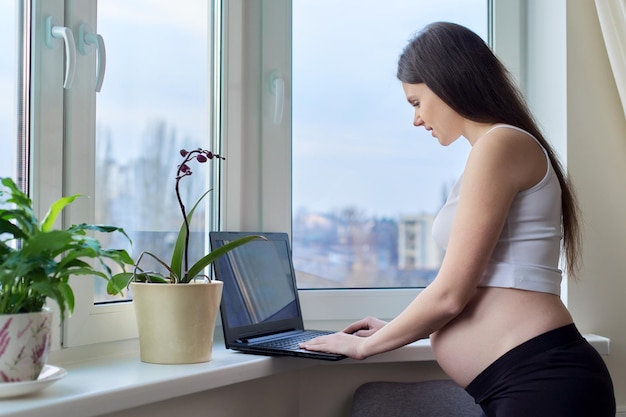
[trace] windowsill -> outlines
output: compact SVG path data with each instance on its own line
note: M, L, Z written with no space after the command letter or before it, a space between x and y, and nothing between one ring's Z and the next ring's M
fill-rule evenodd
M286 357L268 357L242 354L226 350L218 340L214 348L212 361L206 363L187 365L159 365L143 363L139 359L137 339L70 349L52 353L49 363L65 368L68 372L67 376L39 393L29 396L0 400L0 416L21 417L43 415L50 417L73 415L80 409L82 416L94 416L126 409L268 376L284 372L298 370L316 366L337 366L360 363L366 364L417 361L433 361L434 357L428 340L419 341L399 349L372 357L363 361L348 359L337 362L332 362ZM609 339L593 335L586 335L587 340L602 354L609 354Z

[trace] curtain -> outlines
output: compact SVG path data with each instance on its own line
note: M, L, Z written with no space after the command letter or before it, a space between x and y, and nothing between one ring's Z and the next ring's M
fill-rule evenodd
M622 105L623 110L626 117L626 0L595 0L596 7L606 48Z

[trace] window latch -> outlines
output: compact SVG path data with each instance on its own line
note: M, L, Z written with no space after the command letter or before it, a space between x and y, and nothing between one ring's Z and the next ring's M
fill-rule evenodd
M47 47L52 49L55 47L54 40L55 39L63 40L65 47L65 59L66 57L64 82L63 87L67 89L71 88L75 74L76 60L76 47L74 37L71 30L64 26L55 25L54 19L53 15L46 18L45 41Z
M97 61L96 78L95 91L100 92L102 87L106 66L106 52L103 37L99 34L93 32L92 27L84 23L79 25L78 34L78 50L81 55L88 55L91 51L91 46L95 47L97 55Z

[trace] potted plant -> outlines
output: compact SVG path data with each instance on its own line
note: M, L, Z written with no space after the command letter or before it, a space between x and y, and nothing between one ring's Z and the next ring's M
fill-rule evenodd
M46 362L50 345L51 311L44 306L48 297L59 305L61 320L74 309L74 295L69 283L70 276L88 275L112 280L111 263L119 265L123 271L125 266L133 265L133 260L125 250L103 248L95 237L90 236L88 232L121 233L130 241L123 229L114 226L85 224L73 225L65 229L54 229L54 224L58 216L66 206L72 203L79 195L61 198L52 204L41 222L37 219L33 209L32 200L16 186L11 178L2 178L0 188L0 382L17 382L37 379Z
M169 264L153 253L143 251L138 258L132 272L117 274L108 284L107 291L111 294L117 294L129 287L132 293L138 328L141 360L150 363L173 364L205 362L211 360L214 331L222 293L222 282L211 279L203 272L213 261L235 248L263 236L250 236L233 241L207 254L190 265L189 259L190 233L190 224L194 212L202 200L211 190L206 191L196 202L188 212L181 196L180 181L193 173L189 165L194 161L202 164L215 159L223 161L224 157L200 148L192 151L181 150L182 162L178 166L175 179L175 193L182 217L182 222ZM163 268L165 272L147 271L140 266L146 257L156 260Z

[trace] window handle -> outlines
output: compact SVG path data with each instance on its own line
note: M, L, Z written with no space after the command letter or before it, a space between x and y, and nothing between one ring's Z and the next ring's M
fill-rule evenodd
M53 38L56 39L61 39L64 41L65 49L65 56L66 60L65 67L64 88L67 89L71 88L75 74L76 60L76 47L74 37L70 29L63 26L58 26L54 24L53 15L46 18L45 41L48 48L54 48Z
M274 124L277 125L281 123L283 114L284 104L284 96L285 82L283 77L281 73L276 71L271 74L270 83L270 92L275 96L274 115Z
M97 63L95 91L100 92L102 87L106 66L106 51L103 37L99 34L93 32L91 27L87 24L79 24L78 49L82 55L88 55L91 51L91 45L95 46L97 54Z

